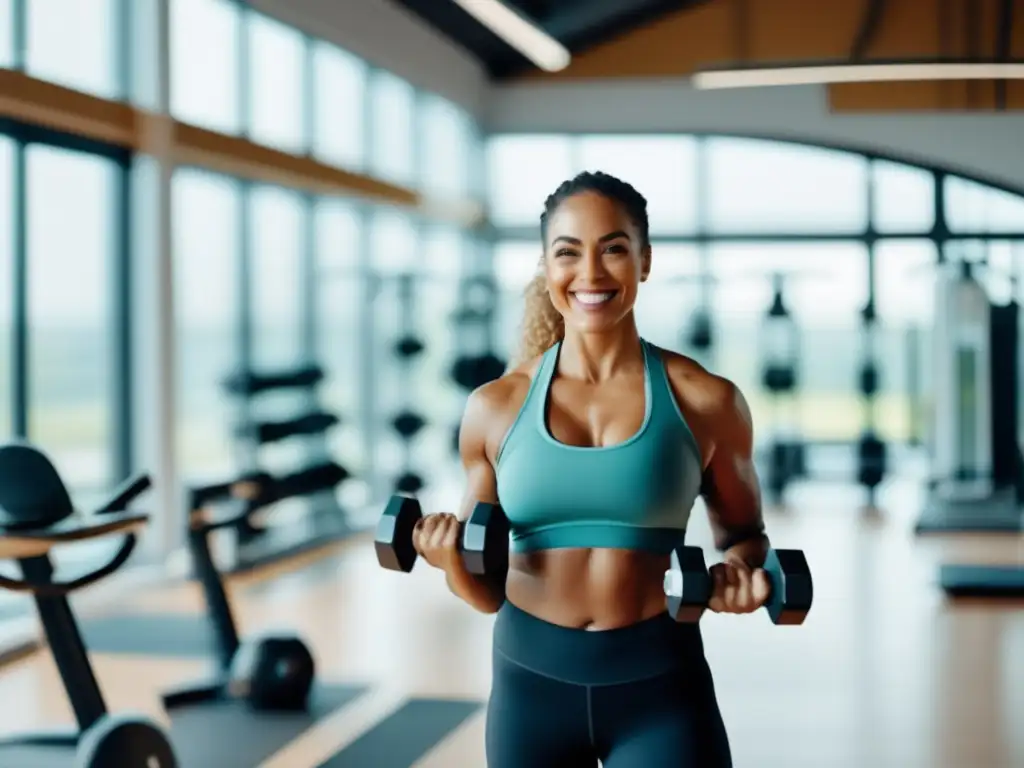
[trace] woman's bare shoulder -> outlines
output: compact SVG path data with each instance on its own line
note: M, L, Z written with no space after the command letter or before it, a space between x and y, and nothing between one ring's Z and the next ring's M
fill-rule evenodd
M739 394L739 390L732 381L708 370L696 360L685 355L663 348L657 348L661 355L673 391L680 403L695 411L702 412L712 412L728 406Z
M507 370L504 375L477 388L468 396L462 420L462 433L471 433L493 451L511 426L524 404L533 378L540 364L541 355Z

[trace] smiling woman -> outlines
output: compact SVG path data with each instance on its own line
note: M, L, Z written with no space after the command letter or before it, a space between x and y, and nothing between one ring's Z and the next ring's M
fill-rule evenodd
M494 768L536 766L625 768L632 765L725 768L731 764L730 751L698 625L666 615L663 577L672 551L682 546L695 500L702 494L722 561L711 568L710 610L746 614L763 604L768 592L764 563L768 551L752 454L752 429L745 399L731 382L708 372L693 360L658 347L640 336L634 315L639 289L652 268L647 201L632 185L604 173L583 173L563 183L546 201L541 219L542 267L529 286L520 359L505 375L476 390L467 401L460 432L460 452L468 485L458 514L427 515L417 526L413 543L428 563L445 571L450 591L481 612L498 614L494 627L494 669L487 728L487 763ZM478 502L501 505L510 526L511 552L507 572L471 575L457 555L457 520L465 520Z

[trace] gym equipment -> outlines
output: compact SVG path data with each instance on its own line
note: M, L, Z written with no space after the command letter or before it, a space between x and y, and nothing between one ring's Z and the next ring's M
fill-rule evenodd
M772 622L777 625L798 625L804 622L813 600L812 580L808 564L801 550L771 550L768 554L763 568L768 574L771 585L771 595L764 606ZM700 547L684 546L676 548L671 554L670 569L665 573L664 584L667 612L677 621L690 624L699 621L707 607L712 591L712 580Z
M118 768L132 766L140 768L170 768L178 764L170 743L162 730L150 721L136 716L108 716L86 731L82 736L76 752L74 768Z
M344 472L335 464L332 474L330 466L273 481L267 475L247 476L231 482L190 489L188 542L195 572L200 582L214 630L218 668L212 679L165 694L164 705L169 710L197 703L229 699L243 699L255 711L300 711L306 709L315 674L314 658L308 648L296 637L269 633L244 641L240 639L222 579L211 553L210 538L214 531L238 527L267 504L320 487L316 483L334 480Z
M393 483L396 492L413 494L421 491L425 484L422 475L413 469L412 446L415 439L427 425L425 419L413 410L408 401L409 393L416 390L412 383L412 367L415 360L425 351L425 344L414 335L415 321L416 275L405 273L396 276L399 311L399 337L393 350L399 359L400 392L407 402L392 420L391 426L399 437L403 448L403 470Z
M766 450L767 458L764 485L770 500L780 504L790 481L805 474L805 452L803 443L798 437L798 427L795 421L795 392L799 384L798 364L800 344L799 330L785 303L783 276L775 273L772 277L773 285L773 299L763 323L763 335L761 347L763 351L762 384L772 397L774 406L773 433L769 436Z
M927 504L916 526L916 533L960 531L1017 532L1024 530L1024 460L1018 438L1019 306L1013 297L1016 275L1011 275L1010 301L1003 305L994 305L974 274L988 265L963 261L938 266L935 330L935 420L932 444L935 471ZM1024 595L1024 567L959 564L939 567L938 586L950 597L1018 598Z
M880 387L877 319L874 294L874 250L869 248L868 255L868 299L861 313L863 345L861 351L862 362L858 382L858 389L861 395L864 411L863 420L864 426L857 448L857 481L866 489L868 507L875 507L876 490L887 474L887 445L879 436L876 430L876 397Z
M999 598L1024 598L1024 568L1016 566L957 565L941 565L939 572L939 585L948 596L956 598L966 597Z
M292 476L299 482L303 471L315 472L326 465L334 465L329 456L326 440L328 432L341 422L340 417L319 407L317 388L327 378L324 370L318 365L301 365L296 367L277 370L255 371L246 367L227 377L223 383L225 391L233 397L240 417L233 430L237 445L241 470L244 475L254 477L264 473L264 447L285 441L302 442L310 465ZM324 483L304 493L285 493L280 498L296 498L300 496L309 507L309 524L303 526L303 540L297 542L287 531L279 533L273 525L255 527L248 519L232 530L237 548L237 561L228 570L234 571L247 569L346 535L349 531L333 487L349 477L349 473L342 468L343 477L335 483ZM285 392L289 393L289 402L295 401L293 414L267 413L267 399Z
M450 373L451 379L463 390L468 393L502 376L507 368L507 362L494 353L494 329L499 289L491 275L474 275L461 280L459 306L452 316L455 332L455 346L459 354L453 362ZM454 453L458 455L459 427L455 426L452 447Z
M143 474L124 483L97 511L89 515L76 514L70 496L52 463L41 451L25 442L0 446L0 558L17 560L23 579L0 577L0 587L32 594L47 641L78 724L78 731L68 734L14 737L3 742L4 746L53 746L75 748L75 768L176 768L178 762L169 739L158 725L140 717L110 714L96 680L67 595L112 573L125 563L136 545L136 537L149 521L149 515L125 510L127 506L152 485L149 477ZM67 581L55 582L50 550L61 544L93 540L113 534L124 535L124 542L110 561L96 570ZM0 764L12 765L14 760L5 758L0 745Z
M507 519L498 505L477 502L468 520L460 524L459 547L467 571L476 575L497 575L507 571L509 552L509 528ZM375 550L379 564L386 569L410 573L419 557L412 540L414 527L424 515L418 499L397 495L391 497L377 525L375 536Z
M1018 307L1014 301L995 307L973 273L982 266L963 261L938 267L936 279L934 422L931 444L933 475L925 508L916 526L917 533L940 531L1022 531L1022 518L1019 506L1024 499L1022 488L1021 454L1016 433L1019 346Z

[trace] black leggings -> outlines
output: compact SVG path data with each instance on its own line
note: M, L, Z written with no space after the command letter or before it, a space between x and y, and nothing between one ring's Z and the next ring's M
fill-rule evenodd
M486 725L487 768L596 768L599 759L605 768L731 768L730 747L697 626L678 624L665 615L616 630L590 631L561 627L536 618L506 601L497 616L494 635L493 680Z

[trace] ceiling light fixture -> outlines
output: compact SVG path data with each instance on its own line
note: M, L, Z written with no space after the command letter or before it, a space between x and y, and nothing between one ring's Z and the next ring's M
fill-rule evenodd
M876 82L954 80L991 80L1024 79L1024 61L1006 62L911 62L902 62L879 62L844 64L789 65L700 71L691 76L692 85L700 90L800 85Z
M571 60L571 54L561 43L536 25L499 0L453 0L453 2L476 19L537 66L545 71L556 72L566 68Z

